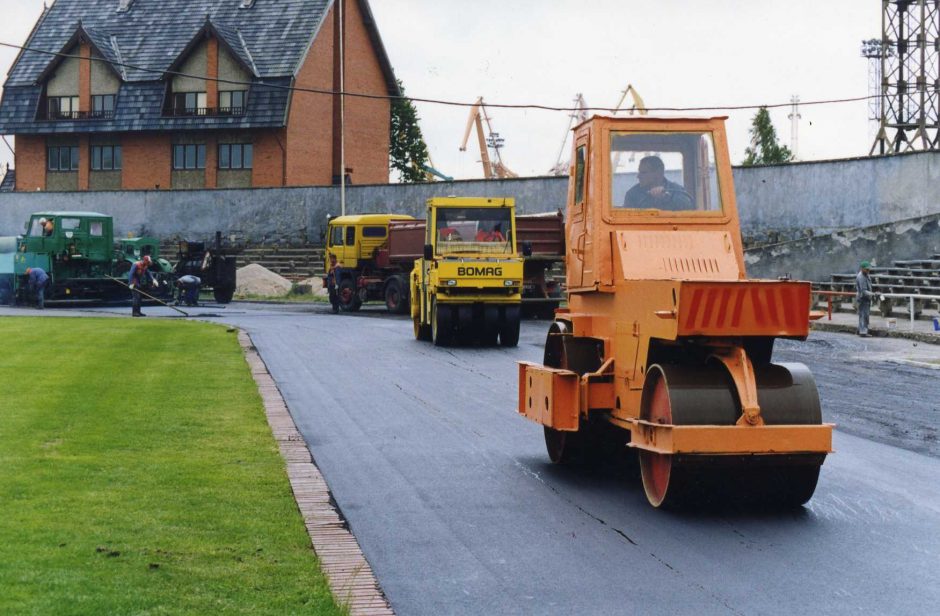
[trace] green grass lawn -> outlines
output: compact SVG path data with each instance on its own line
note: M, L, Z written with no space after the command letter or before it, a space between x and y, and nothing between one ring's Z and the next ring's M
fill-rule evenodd
M340 614L311 549L257 391L234 334L219 326L180 321L58 318L1 318L0 327L0 614L208 614L213 613Z

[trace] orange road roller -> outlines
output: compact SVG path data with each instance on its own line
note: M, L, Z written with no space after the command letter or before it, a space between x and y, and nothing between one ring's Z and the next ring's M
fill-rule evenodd
M776 507L800 506L813 497L823 459L831 452L832 424L823 423L815 381L805 365L772 363L775 338L807 339L810 319L810 283L785 280L748 280L746 273L723 118L641 118L594 117L575 127L566 219L568 308L558 309L547 336L542 365L520 361L518 413L543 425L548 455L554 463L564 463L614 445L637 451L645 495L654 507L695 507L718 499Z

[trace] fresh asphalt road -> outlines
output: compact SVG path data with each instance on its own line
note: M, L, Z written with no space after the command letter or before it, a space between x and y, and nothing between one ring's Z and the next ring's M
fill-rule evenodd
M817 376L825 419L846 426L835 434L836 453L826 460L815 496L805 508L784 513L722 512L677 514L654 510L647 504L635 468L600 469L555 467L547 461L540 427L515 414L517 360L540 361L547 322L526 322L518 348L440 348L413 340L410 321L370 310L356 315L330 315L320 306L302 308L234 305L219 316L249 331L389 600L398 614L592 614L932 613L940 602L937 572L940 565L940 461L935 429L940 419L940 372L903 362L938 360L940 348L901 340L861 339L846 335L814 333L806 343L780 342L777 361L805 361Z

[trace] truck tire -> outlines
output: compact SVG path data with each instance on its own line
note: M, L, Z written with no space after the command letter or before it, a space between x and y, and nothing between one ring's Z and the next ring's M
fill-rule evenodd
M388 311L393 314L405 314L409 309L407 288L400 276L393 276L388 281L385 288L385 302Z
M499 337L501 346L508 347L516 347L518 344L520 329L521 307L517 305L515 306L505 306L503 312L503 318L500 324L500 328Z
M216 302L222 304L226 304L230 303L233 297L235 289L233 286L227 285L225 286L217 286L213 288L213 296Z
M362 302L356 289L352 279L346 278L339 283L337 291L339 302L339 306L342 311L347 312L354 312L359 310Z

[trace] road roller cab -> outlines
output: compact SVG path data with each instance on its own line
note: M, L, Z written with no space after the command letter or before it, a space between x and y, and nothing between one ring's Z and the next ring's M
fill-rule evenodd
M638 451L646 496L654 506L684 504L727 492L736 498L787 505L802 504L812 496L823 459L831 448L831 425L822 424L818 397L811 373L801 365L773 364L771 358L775 338L805 339L810 327L810 283L747 279L723 118L692 119L616 118L594 117L575 129L566 221L568 309L558 312L547 337L543 365L521 362L519 369L519 413L543 425L550 459L564 463L611 441Z
M523 278L523 261L516 248L515 204L512 198L465 198L450 197L428 199L426 234L423 258L417 260L411 275L411 311L416 339L432 340L438 345L476 341L485 344L494 344L498 341L504 346L516 346L518 342Z

